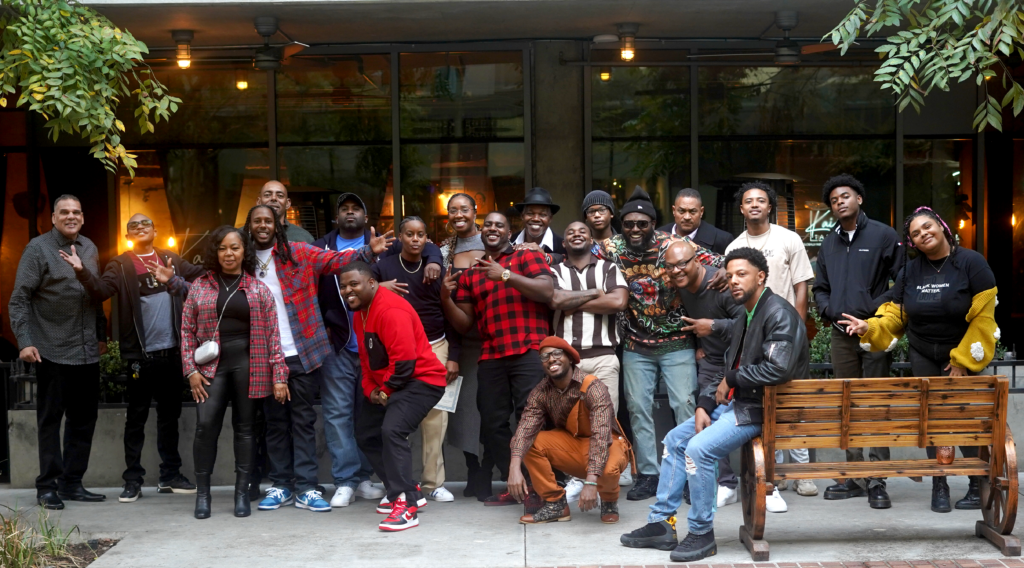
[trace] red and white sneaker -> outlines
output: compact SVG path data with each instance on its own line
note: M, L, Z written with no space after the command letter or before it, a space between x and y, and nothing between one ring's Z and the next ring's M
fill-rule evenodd
M415 527L419 524L416 507L409 507L404 499L398 498L395 502L391 504L391 510L389 516L379 524L379 529L383 531L394 532L406 530Z
M380 502L375 511L380 514L390 514L392 510L392 504L388 499L387 495L385 495ZM427 506L427 499L421 496L417 501L416 505L417 511L421 510ZM416 489L420 492L420 485L417 483Z

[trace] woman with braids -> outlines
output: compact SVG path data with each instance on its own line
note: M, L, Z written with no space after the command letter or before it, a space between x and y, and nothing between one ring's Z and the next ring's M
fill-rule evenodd
M981 372L992 360L1000 333L994 318L997 291L995 278L985 258L975 251L957 246L947 224L929 207L920 207L907 218L904 225L904 252L909 258L890 292L891 301L882 305L874 317L866 321L844 314L840 324L846 326L850 335L859 334L862 348L874 351L892 350L901 336L907 334L912 373L916 376L964 376ZM933 477L931 509L936 512L950 512L949 486L943 477ZM979 477L970 476L968 494L954 505L958 509L980 509ZM978 447L960 447L964 457L978 457ZM936 457L935 447L928 447L928 457Z
M461 336L453 330L450 343L457 354L449 353L450 359L457 360L463 381L455 414L450 415L447 442L463 450L468 470L468 480L463 494L467 497L476 497L481 501L492 495L491 482L493 462L486 452L480 460L480 416L476 404L477 382L477 368L481 350L481 344L476 328ZM447 205L448 213L448 225L454 233L441 244L444 271L469 269L485 252L479 229L476 223L477 205L474 198L464 193L457 193L450 198Z
M372 263L393 239L390 232L378 237L372 227L369 244L358 249L339 252L321 249L301 242L289 243L277 212L267 205L255 205L247 214L245 229L255 244L255 276L268 287L277 308L277 322L288 380L274 385L273 400L267 399L263 406L266 423L266 441L269 478L273 484L258 506L259 510L274 510L294 502L297 508L328 513L332 508L318 489L314 399L320 387L320 366L331 351L318 303L318 283L321 276L339 273L350 261L361 260Z
M269 289L254 277L255 251L249 236L238 229L225 225L218 228L210 235L204 257L204 266L208 272L193 282L183 309L181 333L183 372L188 379L193 398L198 403L196 408L197 424L193 450L197 488L194 516L198 519L210 518L211 512L210 482L226 406L231 401L236 475L234 515L238 517L250 516L248 489L254 449L253 434L256 400L269 395L276 386L287 382L287 369L282 353L275 304ZM195 361L196 348L210 341L218 343L220 355L204 363Z

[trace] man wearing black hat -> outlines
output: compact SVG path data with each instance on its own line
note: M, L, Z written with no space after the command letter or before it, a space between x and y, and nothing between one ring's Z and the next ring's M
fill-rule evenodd
M593 190L585 196L582 206L582 211L586 225L590 228L592 237L595 242L595 250L601 243L618 233L611 224L615 214L615 207L612 198L607 192L600 190Z
M658 484L659 473L653 415L653 397L660 376L668 391L670 404L678 424L691 417L695 408L693 394L697 387L695 344L692 332L682 330L687 325L682 319L686 312L676 290L665 283L665 252L671 243L680 240L691 244L696 252L695 259L706 266L721 267L722 257L694 243L687 237L677 237L654 229L657 211L648 194L638 186L621 210L623 234L615 236L603 243L601 257L615 263L625 276L630 293L628 308L625 312L625 325L623 362L625 394L635 441L637 482L627 495L628 500L642 500L655 496ZM725 275L719 275L708 284L713 289L721 288Z
M837 323L845 313L861 319L871 318L882 301L880 297L889 289L889 280L895 278L902 266L899 237L892 227L869 218L861 209L864 197L864 186L848 173L831 177L823 186L822 198L838 221L825 238L817 255L817 269L813 291L819 313L823 319L831 322L831 356L835 378L889 377L890 354L886 352L870 352L861 350L858 337L848 335L844 327ZM828 500L839 500L870 494L869 503L871 507L884 508L890 506L883 479L849 479L842 483L828 487L823 497ZM869 448L870 461L889 461L889 447ZM851 448L846 451L847 461L864 461L864 448Z
M693 188L683 188L677 194L672 209L674 223L662 226L658 230L679 236L687 236L696 243L718 254L725 254L725 250L734 239L732 234L714 227L711 223L703 221L704 211L701 194Z
M560 206L554 203L549 193L544 188L536 187L528 191L524 201L515 205L515 209L521 214L525 228L513 237L511 243L518 249L526 249L541 252L550 266L561 261L565 254L562 237L554 233L549 227L551 219L559 210Z
M326 443L332 459L332 471L336 492L331 501L332 507L346 507L357 497L368 499L380 499L385 493L371 484L370 477L373 471L368 460L357 447L354 431L354 419L357 404L361 401L359 349L352 323L353 314L342 297L337 276L332 274L322 277L319 282L319 304L332 346L332 353L325 359L321 368L321 397ZM316 247L338 251L360 248L369 242L369 230L366 226L367 208L362 199L354 193L343 193L337 199L336 228L312 244ZM424 250L425 283L433 282L440 274L442 258L438 247L429 242ZM397 239L391 249L380 255L381 259L400 252L401 243Z

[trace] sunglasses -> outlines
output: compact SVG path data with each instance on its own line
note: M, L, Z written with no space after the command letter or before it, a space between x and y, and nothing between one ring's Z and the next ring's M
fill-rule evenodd
M540 354L540 358L542 362L546 362L553 357L558 358L562 358L564 354L564 350L560 349L554 349L548 352Z
M642 230L646 230L651 226L651 222L647 220L629 220L627 221L623 221L622 225L625 230L631 230L635 228Z
M141 226L147 228L153 226L153 222L148 219L144 219L146 220L128 222L127 229L130 231L135 229Z
M696 257L690 257L689 259L683 260L677 263L673 264L665 262L665 267L666 271L671 272L680 271L685 270L686 266Z

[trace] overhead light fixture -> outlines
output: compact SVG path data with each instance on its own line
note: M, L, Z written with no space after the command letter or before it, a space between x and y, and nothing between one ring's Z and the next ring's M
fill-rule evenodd
M633 60L635 56L635 38L640 24L632 23L623 23L618 25L619 36L621 40L620 51L620 56L622 60L628 62Z
M190 45L195 33L191 30L172 30L172 38L177 47L176 54L176 58L179 68L184 69L188 69L191 64L191 54Z
M959 222L959 229L961 229L961 230L965 228L965 220L963 219L962 218Z
M244 69L237 69L235 73L235 85L238 90L246 90L248 87L248 72Z
M175 238L173 236L168 238L167 242L167 246L171 248L175 247L176 242Z
M612 71L611 67L601 67L599 71L599 77L602 82L609 82L612 77Z

